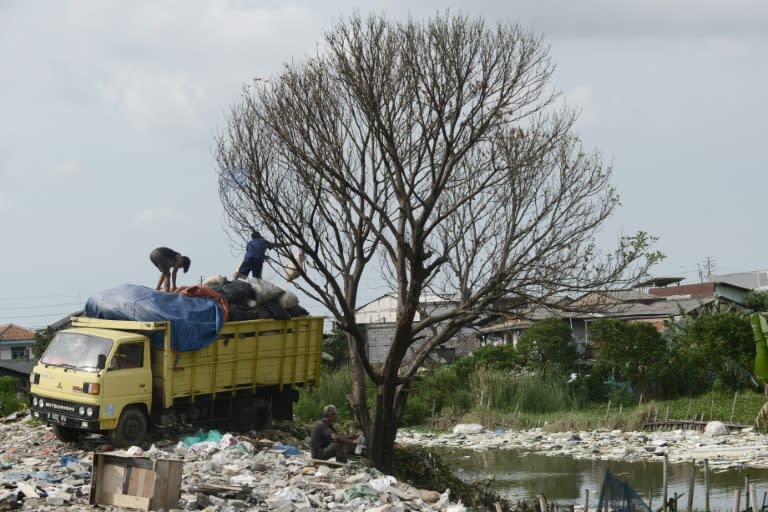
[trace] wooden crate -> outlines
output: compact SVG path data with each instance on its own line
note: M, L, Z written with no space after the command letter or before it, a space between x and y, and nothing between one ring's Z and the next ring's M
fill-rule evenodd
M90 505L107 505L144 510L153 510L178 508L183 464L183 460L155 459L110 453L94 453L90 497Z

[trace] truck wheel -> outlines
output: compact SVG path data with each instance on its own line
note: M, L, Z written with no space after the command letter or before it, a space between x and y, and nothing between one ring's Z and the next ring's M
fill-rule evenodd
M117 428L111 431L109 436L111 443L118 447L127 447L137 445L143 441L147 432L147 420L144 414L138 409L134 407L126 407L123 411L118 422Z
M271 428L272 421L270 404L262 398L245 397L239 400L236 404L238 412L232 422L235 429L241 432L246 432L252 430L266 430Z
M56 424L52 425L53 432L56 438L61 441L67 443L73 442L77 440L79 436L80 432L79 430L63 426Z
M263 400L257 400L255 403L255 413L253 417L254 429L257 430L269 430L272 426L272 417L270 404Z

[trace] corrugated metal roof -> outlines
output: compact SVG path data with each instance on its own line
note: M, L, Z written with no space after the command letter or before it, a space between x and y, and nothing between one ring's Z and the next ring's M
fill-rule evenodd
M718 275L714 275L710 277L709 282L713 282L726 283L748 289L760 289L768 287L768 270L757 270L757 271L734 273Z
M528 327L533 323L549 318L588 320L603 318L626 319L673 317L683 314L688 314L701 307L714 303L716 299L711 297L700 299L670 300L658 300L650 304L637 302L603 305L596 309L588 311L563 311L550 308L539 307L521 314L521 318L501 320L480 330L485 333L497 332L516 328L523 329Z

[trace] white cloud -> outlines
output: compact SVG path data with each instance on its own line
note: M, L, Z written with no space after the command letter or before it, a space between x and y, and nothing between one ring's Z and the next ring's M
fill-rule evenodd
M568 90L564 94L564 100L566 105L572 109L576 109L579 115L577 125L582 128L594 126L597 122L598 118L598 108L595 104L593 98L593 90L589 87L582 86Z
M161 221L174 221L182 219L182 215L178 210L171 208L162 208L158 209L149 209L141 211L134 217L133 222L134 225L140 225L153 223Z
M76 161L72 161L68 162L63 162L53 168L50 172L51 176L68 178L66 177L72 177L82 174L82 169L80 163Z
M180 72L165 72L128 64L114 64L107 67L107 77L98 84L99 92L109 108L126 116L134 128L145 132L157 126L198 124L201 122L199 108L207 97L203 87L194 83L192 77Z
M715 52L715 53L726 57L737 58L744 57L749 53L753 46L752 41L744 39L721 38L710 41L710 46Z

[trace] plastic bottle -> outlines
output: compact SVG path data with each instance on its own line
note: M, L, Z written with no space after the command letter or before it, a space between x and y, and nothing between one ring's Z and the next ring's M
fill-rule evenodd
M365 436L361 433L359 443L356 445L355 450L355 454L360 455L365 447L366 440Z

